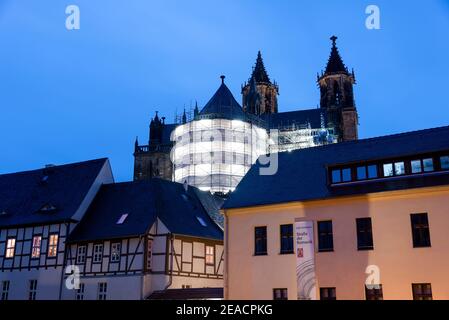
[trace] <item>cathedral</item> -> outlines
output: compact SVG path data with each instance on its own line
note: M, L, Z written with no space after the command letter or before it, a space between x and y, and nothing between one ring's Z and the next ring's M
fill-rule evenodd
M358 115L354 98L353 87L356 81L354 71L350 72L344 63L337 47L337 37L333 35L331 52L325 70L317 74L317 82L320 92L320 103L319 108L289 112L279 112L278 100L279 90L278 84L270 78L259 50L256 62L249 80L241 86L242 104L238 103L225 83L225 77L221 75L221 85L210 100L201 110L196 103L192 116L185 112L172 123L168 123L156 113L150 124L149 143L141 146L136 138L134 150L134 180L145 180L155 177L188 184L213 193L225 195L234 190L240 181L260 155L283 152L358 139Z

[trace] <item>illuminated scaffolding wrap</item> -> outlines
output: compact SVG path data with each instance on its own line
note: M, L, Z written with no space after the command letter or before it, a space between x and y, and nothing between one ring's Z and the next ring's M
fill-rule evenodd
M234 190L244 176L260 155L267 153L268 134L266 130L249 121L216 118L214 119L198 119L177 127L172 134L172 139L175 143L171 155L174 168L174 181L182 183L186 182L190 185L215 193L227 193Z

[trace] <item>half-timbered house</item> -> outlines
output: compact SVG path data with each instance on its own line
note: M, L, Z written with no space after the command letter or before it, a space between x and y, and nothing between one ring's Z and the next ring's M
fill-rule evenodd
M87 209L96 195L102 184L114 182L108 159L99 159L90 161L58 166L50 166L37 170L0 175L0 300L49 299L53 300L61 298L62 281L64 274L65 246L66 238L83 217Z
M190 186L158 179L153 179L148 181L141 181L111 184L102 186L85 217L69 237L66 255L68 265L74 266L79 272L79 288L71 291L64 286L63 299L91 300L96 299L145 299L173 289L213 288L223 288L223 231L219 219L220 199ZM74 276L67 274L64 281Z

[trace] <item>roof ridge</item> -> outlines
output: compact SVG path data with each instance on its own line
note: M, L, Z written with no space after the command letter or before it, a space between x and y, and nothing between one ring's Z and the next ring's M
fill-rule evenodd
M107 157L102 157L104 158L100 158L83 161L76 162L72 163L68 163L59 165L55 165L51 167L52 169L59 168L63 168L75 166L88 163L104 161L109 160L109 158ZM8 173L0 174L0 177L3 176L19 174L27 174L41 171L45 169L45 167L41 167L41 168L27 170L12 172Z

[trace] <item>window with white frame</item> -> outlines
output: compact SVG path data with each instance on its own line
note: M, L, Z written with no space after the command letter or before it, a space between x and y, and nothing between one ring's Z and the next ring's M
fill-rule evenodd
M215 261L215 250L214 246L206 246L206 253L205 257L206 261L206 265L214 265Z
M50 257L56 257L58 252L58 241L59 237L58 234L52 234L49 236L48 245L48 251L47 256Z
M0 300L4 301L7 300L8 300L9 295L10 281L3 281L1 284L1 293Z
M111 248L111 257L110 255L111 262L118 262L120 261L121 249L121 243L117 242L118 243L112 243Z
M31 257L34 259L36 259L40 257L41 252L41 248L42 236L33 236L32 244L32 248Z
M6 251L5 254L5 258L13 258L15 254L15 250L16 240L15 238L9 238L7 241Z
M77 251L77 258L76 263L79 265L81 265L85 263L86 257L87 246L85 245L80 245L82 246L78 246Z
M37 288L37 280L30 280L29 283L29 300L36 300Z
M98 297L97 295L98 300L106 300L107 296L107 283L105 282L101 282L103 283L98 283Z
M79 287L76 291L76 300L84 300L85 284L80 282Z
M100 263L102 262L103 254L103 244L96 244L94 245L93 254L93 263Z

